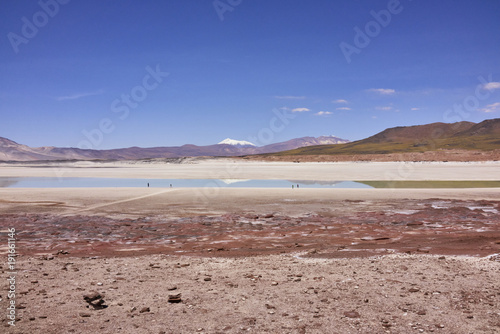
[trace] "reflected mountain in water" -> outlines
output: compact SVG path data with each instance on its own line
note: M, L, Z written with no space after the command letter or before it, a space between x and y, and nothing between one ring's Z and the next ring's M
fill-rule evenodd
M20 182L20 180L19 178L1 177L0 178L0 187L4 188L9 187L11 187Z
M318 184L316 185L329 186L334 186L339 184L342 182L346 182L344 181L334 181L314 180L286 180L289 182L296 184L313 185Z

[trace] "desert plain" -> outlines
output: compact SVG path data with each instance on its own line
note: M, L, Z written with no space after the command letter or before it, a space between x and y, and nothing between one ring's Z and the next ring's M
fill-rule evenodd
M7 333L494 333L500 332L500 188L386 188L378 189L306 188L235 188L215 187L208 181L206 187L154 187L154 179L213 179L236 180L261 179L343 181L500 181L500 163L496 161L454 162L268 162L225 159L181 159L176 161L9 163L0 165L0 178L47 177L135 178L150 179L152 187L116 188L0 188L1 272L0 306L4 313L0 328ZM7 265L8 229L16 230L16 326L10 326L7 314L10 270Z

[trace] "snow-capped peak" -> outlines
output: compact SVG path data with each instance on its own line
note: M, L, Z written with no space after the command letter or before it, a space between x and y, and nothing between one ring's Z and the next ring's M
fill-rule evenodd
M256 146L256 145L250 142L246 141L241 141L235 140L228 138L227 138L217 144L226 144L236 146Z

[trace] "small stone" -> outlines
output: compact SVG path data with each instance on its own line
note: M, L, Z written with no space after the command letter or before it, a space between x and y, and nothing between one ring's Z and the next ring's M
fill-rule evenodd
M279 283L274 281L270 284L273 286L277 286Z
M426 311L424 310L419 310L417 313L417 315L426 315Z
M96 300L104 298L102 297L104 296L97 292L92 292L88 294L83 296L84 300L90 303Z
M205 276L204 281L208 281L207 282L212 280L211 277L206 277Z
M83 312L80 312L79 315L81 317L91 317L91 314Z
M360 316L360 315L357 311L351 310L353 311L348 311L344 312L344 316L350 318L359 318Z
M412 293L418 292L421 290L419 288L413 287L408 290L408 291Z
M182 301L180 292L179 294L171 295L168 296L168 302L171 303L180 303Z
M139 313L143 313L150 312L150 308L148 307L144 307L140 309Z
M177 287L175 286L171 286L166 289L169 291L173 291L177 289Z

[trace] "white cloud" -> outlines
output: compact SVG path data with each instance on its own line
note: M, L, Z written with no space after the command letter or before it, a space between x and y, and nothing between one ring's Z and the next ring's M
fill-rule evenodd
M343 99L338 99L333 101L332 102L332 103L347 104L348 102L347 100Z
M493 112L497 112L500 111L500 102L498 102L488 105L481 109L480 110L487 113Z
M372 116L371 118L373 119L377 119L377 116Z
M393 89L374 88L373 88L371 89L369 89L366 91L373 92L383 95L390 95L395 94L395 90Z
M351 110L351 108L347 107L340 107L336 108L336 110Z
M297 100L301 100L307 98L304 96L274 96L275 98L280 99L288 99Z
M417 111L421 109L419 108L415 107L410 109L413 111Z
M393 109L393 107L391 106L381 106L379 107L375 107L376 110L389 111Z
M295 108L291 110L293 111L291 112L304 112L311 111L310 109L306 108Z
M490 82L488 83L483 85L482 88L491 91L496 89L500 89L500 82Z
M79 99L85 97L99 95L103 94L105 92L102 90L100 90L95 92L79 93L67 96L62 96L54 98L58 101L71 100Z
M331 115L332 113L333 112L324 111L320 111L320 112L313 114L317 116L322 116Z

